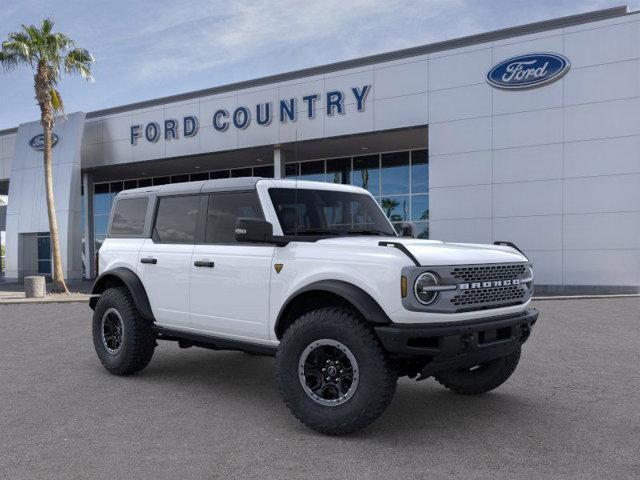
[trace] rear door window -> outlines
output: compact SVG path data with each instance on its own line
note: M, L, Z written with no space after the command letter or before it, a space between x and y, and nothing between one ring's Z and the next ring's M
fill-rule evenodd
M209 244L232 244L236 243L235 230L237 219L242 217L247 218L264 218L256 192L235 192L233 193L227 193L213 194L209 197L206 227L205 242Z
M139 197L137 198L129 198L119 199L114 208L113 218L110 230L110 236L123 237L134 237L141 236L144 230L148 201L148 197Z
M195 244L196 229L200 196L198 195L190 195L188 196L165 197L159 199L155 225L153 231L153 239L155 243L188 244Z

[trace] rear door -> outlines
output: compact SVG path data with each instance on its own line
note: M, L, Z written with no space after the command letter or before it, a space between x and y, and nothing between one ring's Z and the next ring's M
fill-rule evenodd
M237 243L235 239L235 225L238 217L264 218L256 191L241 192L223 192L209 195L205 225L203 243L194 247L191 264L191 320L193 327L211 334L249 340L269 340L268 326L269 310L269 284L274 245Z
M160 197L157 204L151 239L146 239L139 254L138 275L142 280L148 295L152 310L157 323L168 327L186 328L190 326L189 299L191 260L194 248L198 215L201 195L181 195L175 196Z

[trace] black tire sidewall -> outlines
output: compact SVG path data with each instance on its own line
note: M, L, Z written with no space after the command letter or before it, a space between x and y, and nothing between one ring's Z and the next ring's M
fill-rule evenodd
M294 414L306 424L322 431L335 430L335 433L344 433L351 429L351 423L363 426L379 416L388 404L395 388L396 374L390 374L390 366L374 334L359 321L356 316L347 311L331 312L323 309L301 317L300 324L293 326L291 332L288 331L280 346L277 358L278 378L285 401ZM353 396L343 404L332 406L325 406L314 401L304 390L300 377L298 368L301 355L310 344L321 339L329 339L340 342L350 350L357 362L359 374L359 381ZM389 378L394 375L393 381Z
M149 350L153 351L155 340L149 337L150 331L137 311L127 290L123 288L112 288L105 291L98 300L94 311L92 328L94 348L103 366L112 373L121 374L129 374L144 368L148 362L141 361L140 356L141 351L150 359ZM102 318L105 312L111 308L115 309L122 318L123 328L122 346L118 352L114 354L108 352L102 340Z

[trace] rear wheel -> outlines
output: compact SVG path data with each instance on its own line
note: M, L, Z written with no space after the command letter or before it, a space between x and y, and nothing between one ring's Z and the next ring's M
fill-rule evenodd
M94 311L92 328L94 348L102 364L109 372L119 375L128 375L139 371L146 367L153 355L155 347L155 336L150 323L141 317L134 304L133 299L127 289L122 287L108 289L100 296Z
M330 307L313 311L302 316L285 332L277 354L277 374L281 393L289 409L305 425L322 433L334 435L346 434L367 426L379 417L389 405L396 388L397 373L388 360L374 332L357 314L347 309Z
M513 353L470 368L461 369L437 373L434 377L439 383L457 393L467 395L475 395L485 393L498 387L504 383L514 372L518 364L521 352L520 346Z

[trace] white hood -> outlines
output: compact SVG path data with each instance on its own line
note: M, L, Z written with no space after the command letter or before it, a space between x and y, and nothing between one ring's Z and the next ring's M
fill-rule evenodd
M355 236L353 237L346 237L330 238L318 241L318 244L342 244L346 246L358 246L376 248L390 248L378 246L379 242L384 241L402 243L418 261L422 266L456 265L526 262L527 258L519 252L511 247L482 244L450 243L432 240L424 240L408 238L371 236Z

